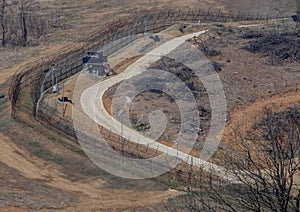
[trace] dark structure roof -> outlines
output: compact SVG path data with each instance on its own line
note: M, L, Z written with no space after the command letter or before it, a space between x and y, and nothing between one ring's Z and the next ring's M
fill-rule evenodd
M87 51L86 54L90 56L95 56L101 54L101 52L95 51ZM102 52L102 54L103 54L103 53Z
M106 62L106 58L102 57L90 57L87 61L86 63L89 64L101 64L105 62Z
M105 62L107 62L107 56L105 56L104 57L103 52L99 51L89 51L85 53L87 54L86 55L83 59L83 63L94 64L101 64Z
M291 16L294 21L296 22L300 22L300 17L297 15L293 15Z

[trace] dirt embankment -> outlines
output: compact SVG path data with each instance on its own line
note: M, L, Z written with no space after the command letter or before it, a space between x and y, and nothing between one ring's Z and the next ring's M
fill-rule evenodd
M81 210L129 210L133 209L140 210L145 209L154 210L162 201L179 194L174 191L165 191L153 190L156 186L148 181L136 182L129 182L120 180L91 168L90 162L85 158L73 152L67 147L50 140L41 135L36 134L33 130L11 120L8 115L8 110L1 107L0 130L1 128L0 151L1 196L0 207L6 207L8 211L23 211L29 208L64 208L68 211ZM121 17L129 11L155 7L166 7L171 5L175 7L194 6L205 8L212 6L216 8L225 9L223 5L210 0L200 2L195 0L187 1L133 1L128 6L128 1L105 2L96 0L81 1L77 0L71 6L67 0L61 1L42 1L46 7L65 15L66 24L64 29L59 29L40 40L40 46L36 47L12 49L0 49L0 81L1 85L0 93L7 93L11 78L15 72L19 72L32 65L45 59L49 59L69 49L79 48L81 39L100 30L103 25L98 23L100 19L103 23L108 19ZM265 66L259 55L248 54L238 48L239 44L230 39L234 47L223 50L223 57L218 62L224 65L223 72L227 74L222 76L227 91L232 91L228 98L234 102L240 104L251 101L256 97L242 90L252 91L262 90L257 96L261 97L289 90L295 87L296 79L293 65L274 67ZM145 191L138 191L145 184L153 189ZM231 114L232 119L239 119L237 111ZM234 108L234 104L229 101L229 109ZM117 185L118 188L111 189L111 185ZM255 66L248 65L254 61ZM225 61L230 58L230 64ZM291 97L286 97L289 102ZM127 10L122 9L126 5ZM114 14L121 14L119 17ZM272 79L276 79L276 84Z
M225 129L224 134L224 141L230 145L231 136L230 136L233 130L239 130L242 134L242 127L244 123L244 116L246 112L246 124L247 130L251 130L254 121L258 121L260 119L262 111L267 107L275 111L279 112L283 112L289 107L293 106L300 103L300 91L298 88L297 90L274 95L268 98L263 98L256 101L250 104L242 106L237 107L232 111L230 113L231 121Z
M15 207L23 210L30 209L64 209L65 211L82 210L120 210L145 208L152 209L163 206L163 202L170 198L178 195L178 192L169 190L164 186L150 180L134 181L121 179L110 175L102 171L88 160L85 156L77 153L59 143L50 141L46 138L30 129L27 133L23 132L22 128L15 125L16 123L9 121L8 125L15 128L10 132L14 134L13 138L1 133L0 146L0 173L1 177L0 190L0 208ZM10 140L13 139L15 143Z

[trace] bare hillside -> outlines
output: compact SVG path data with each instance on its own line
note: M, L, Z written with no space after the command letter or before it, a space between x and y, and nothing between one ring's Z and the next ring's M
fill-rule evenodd
M45 34L37 38L29 31L30 43L26 46L14 46L0 47L0 96L5 95L5 99L0 101L0 211L4 210L13 211L65 209L67 211L82 211L86 210L103 211L125 211L164 210L164 204L169 199L182 193L169 188L162 179L135 181L128 181L111 175L99 169L85 156L79 146L72 144L65 138L61 138L44 126L39 126L35 130L22 123L12 119L10 115L10 103L7 97L13 75L48 59L52 59L63 53L79 49L87 37L102 31L104 25L110 21L121 19L125 16L140 13L145 10L170 9L197 8L219 10L225 13L244 14L252 13L267 14L277 13L289 15L295 11L294 1L278 1L266 0L266 4L261 0L250 1L240 0L130 0L39 0L39 10L33 11L46 20L50 19L53 24ZM217 57L217 62L222 63L224 67L220 75L224 77L225 87L231 94L232 110L236 104L243 105L255 99L242 92L246 82L248 88L256 90L261 87L253 82L263 83L259 77L245 71L241 69L241 75L237 75L234 70L244 66L240 61L247 64L250 53L240 49L240 44L235 42L232 48L224 45L220 42L220 49L224 51L224 55ZM278 84L278 97L282 91L286 92L297 83L293 73L286 74L284 79L281 75L285 71L280 67L271 67L279 73L275 76L271 75L267 80L276 78L282 80ZM252 58L259 64L250 68L255 71L259 67L264 67L259 54ZM266 88L254 98L262 98L269 92L277 88ZM240 114L232 114L232 118L240 119ZM226 37L232 41L240 37ZM49 132L46 136L40 132L42 130ZM241 51L243 55L236 55L237 50ZM17 15L14 21L18 22L19 16ZM217 37L219 30L212 36ZM235 85L235 91L230 90ZM224 43L228 43L225 36ZM172 184L172 179L167 182Z

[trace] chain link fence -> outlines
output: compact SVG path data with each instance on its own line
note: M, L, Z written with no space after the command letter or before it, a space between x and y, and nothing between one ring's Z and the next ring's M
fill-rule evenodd
M184 22L218 22L265 20L266 16L261 14L257 14L250 12L246 14L236 13L223 14L220 10L214 11L210 9L206 10L200 9L188 9L179 11L169 10L158 11L152 12L148 11L116 21L110 23L105 26L102 31L97 34L92 35L84 41L77 41L82 44L80 47L72 49L57 55L53 58L47 60L39 61L32 67L25 67L23 71L13 77L9 94L11 102L12 112L12 116L23 121L34 118L34 120L49 127L53 130L63 133L76 142L76 135L84 133L75 131L71 124L64 120L51 115L55 109L48 108L40 108L37 110L38 103L43 92L52 86L50 70L51 65L55 64L57 71L56 73L57 83L81 71L83 66L83 58L87 50L97 50L102 49L105 55L111 55L147 33L157 33L177 23ZM106 136L111 147L115 150L134 157L141 158L147 158L154 157L160 153L158 148L154 149L147 146L136 144L113 133L108 129L99 126L102 134ZM187 170L188 180L197 173L191 174L194 169L192 164L190 168L177 168L177 172L182 174L182 170ZM274 19L283 18L280 14L267 15L267 19ZM83 136L89 136L87 133ZM158 164L153 165L158 167Z

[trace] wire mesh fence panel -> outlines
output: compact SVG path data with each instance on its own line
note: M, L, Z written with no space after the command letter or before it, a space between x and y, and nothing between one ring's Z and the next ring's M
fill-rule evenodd
M210 9L206 10L200 9L189 9L187 10L170 10L156 11L151 13L137 14L133 17L124 18L124 20L107 24L101 32L96 35L92 35L88 41L85 48L95 50L101 49L105 55L111 55L147 33L157 33L167 28L172 25L182 21L193 22L213 21L218 22L259 20L264 19L281 18L281 14L276 14L264 16L250 11L245 15L235 11L225 14L218 10L214 11ZM51 74L49 74L49 68L53 62L57 68L57 78L58 82L66 79L82 70L83 62L82 58L86 55L84 48L79 48L57 56L52 60L41 63L14 76L10 88L9 94L12 106L12 114L16 113L25 104L17 104L21 92L31 92L31 97L32 105L25 106L31 108L31 113L37 120L54 129L67 135L75 140L80 135L87 139L92 141L90 145L95 145L97 141L84 132L76 131L71 124L63 120L58 119L54 114L58 112L48 104L38 108L36 107L43 92L50 88L52 84ZM145 146L134 143L124 139L108 130L100 127L102 132L105 137L109 139L111 147L117 151L133 155L137 157L155 157L159 152ZM101 144L97 144L97 148L102 148ZM153 164L154 167L159 165Z
M106 46L107 56L119 50L138 38L137 34L143 34L147 32L154 33L161 31L171 25L181 21L190 21L194 22L203 21L219 21L224 22L232 20L236 21L259 20L285 17L280 13L264 14L258 14L256 15L251 11L245 14L240 12L236 13L234 11L227 14L222 13L221 10L214 11L209 8L208 10L198 9L191 10L190 8L186 10L167 10L151 12L147 12L143 14L137 14L133 17L129 17L125 20L107 24L101 32L97 35L91 36L90 41L91 43L90 48L95 49L99 49ZM59 69L57 79L61 81L75 74L80 70L82 63L82 57L85 55L83 50L78 49L74 52L56 56L53 61ZM38 65L33 69L26 71L14 78L15 83L12 83L10 90L10 95L13 107L15 106L18 98L19 90L35 84L41 86L41 85L35 81L40 81L43 76L41 72L48 72L47 68L42 68ZM44 91L51 86L49 78L43 86ZM33 103L36 104L37 100L41 94L39 91L34 96ZM41 88L34 88L31 90L41 90ZM51 61L47 61L46 65L50 65Z

